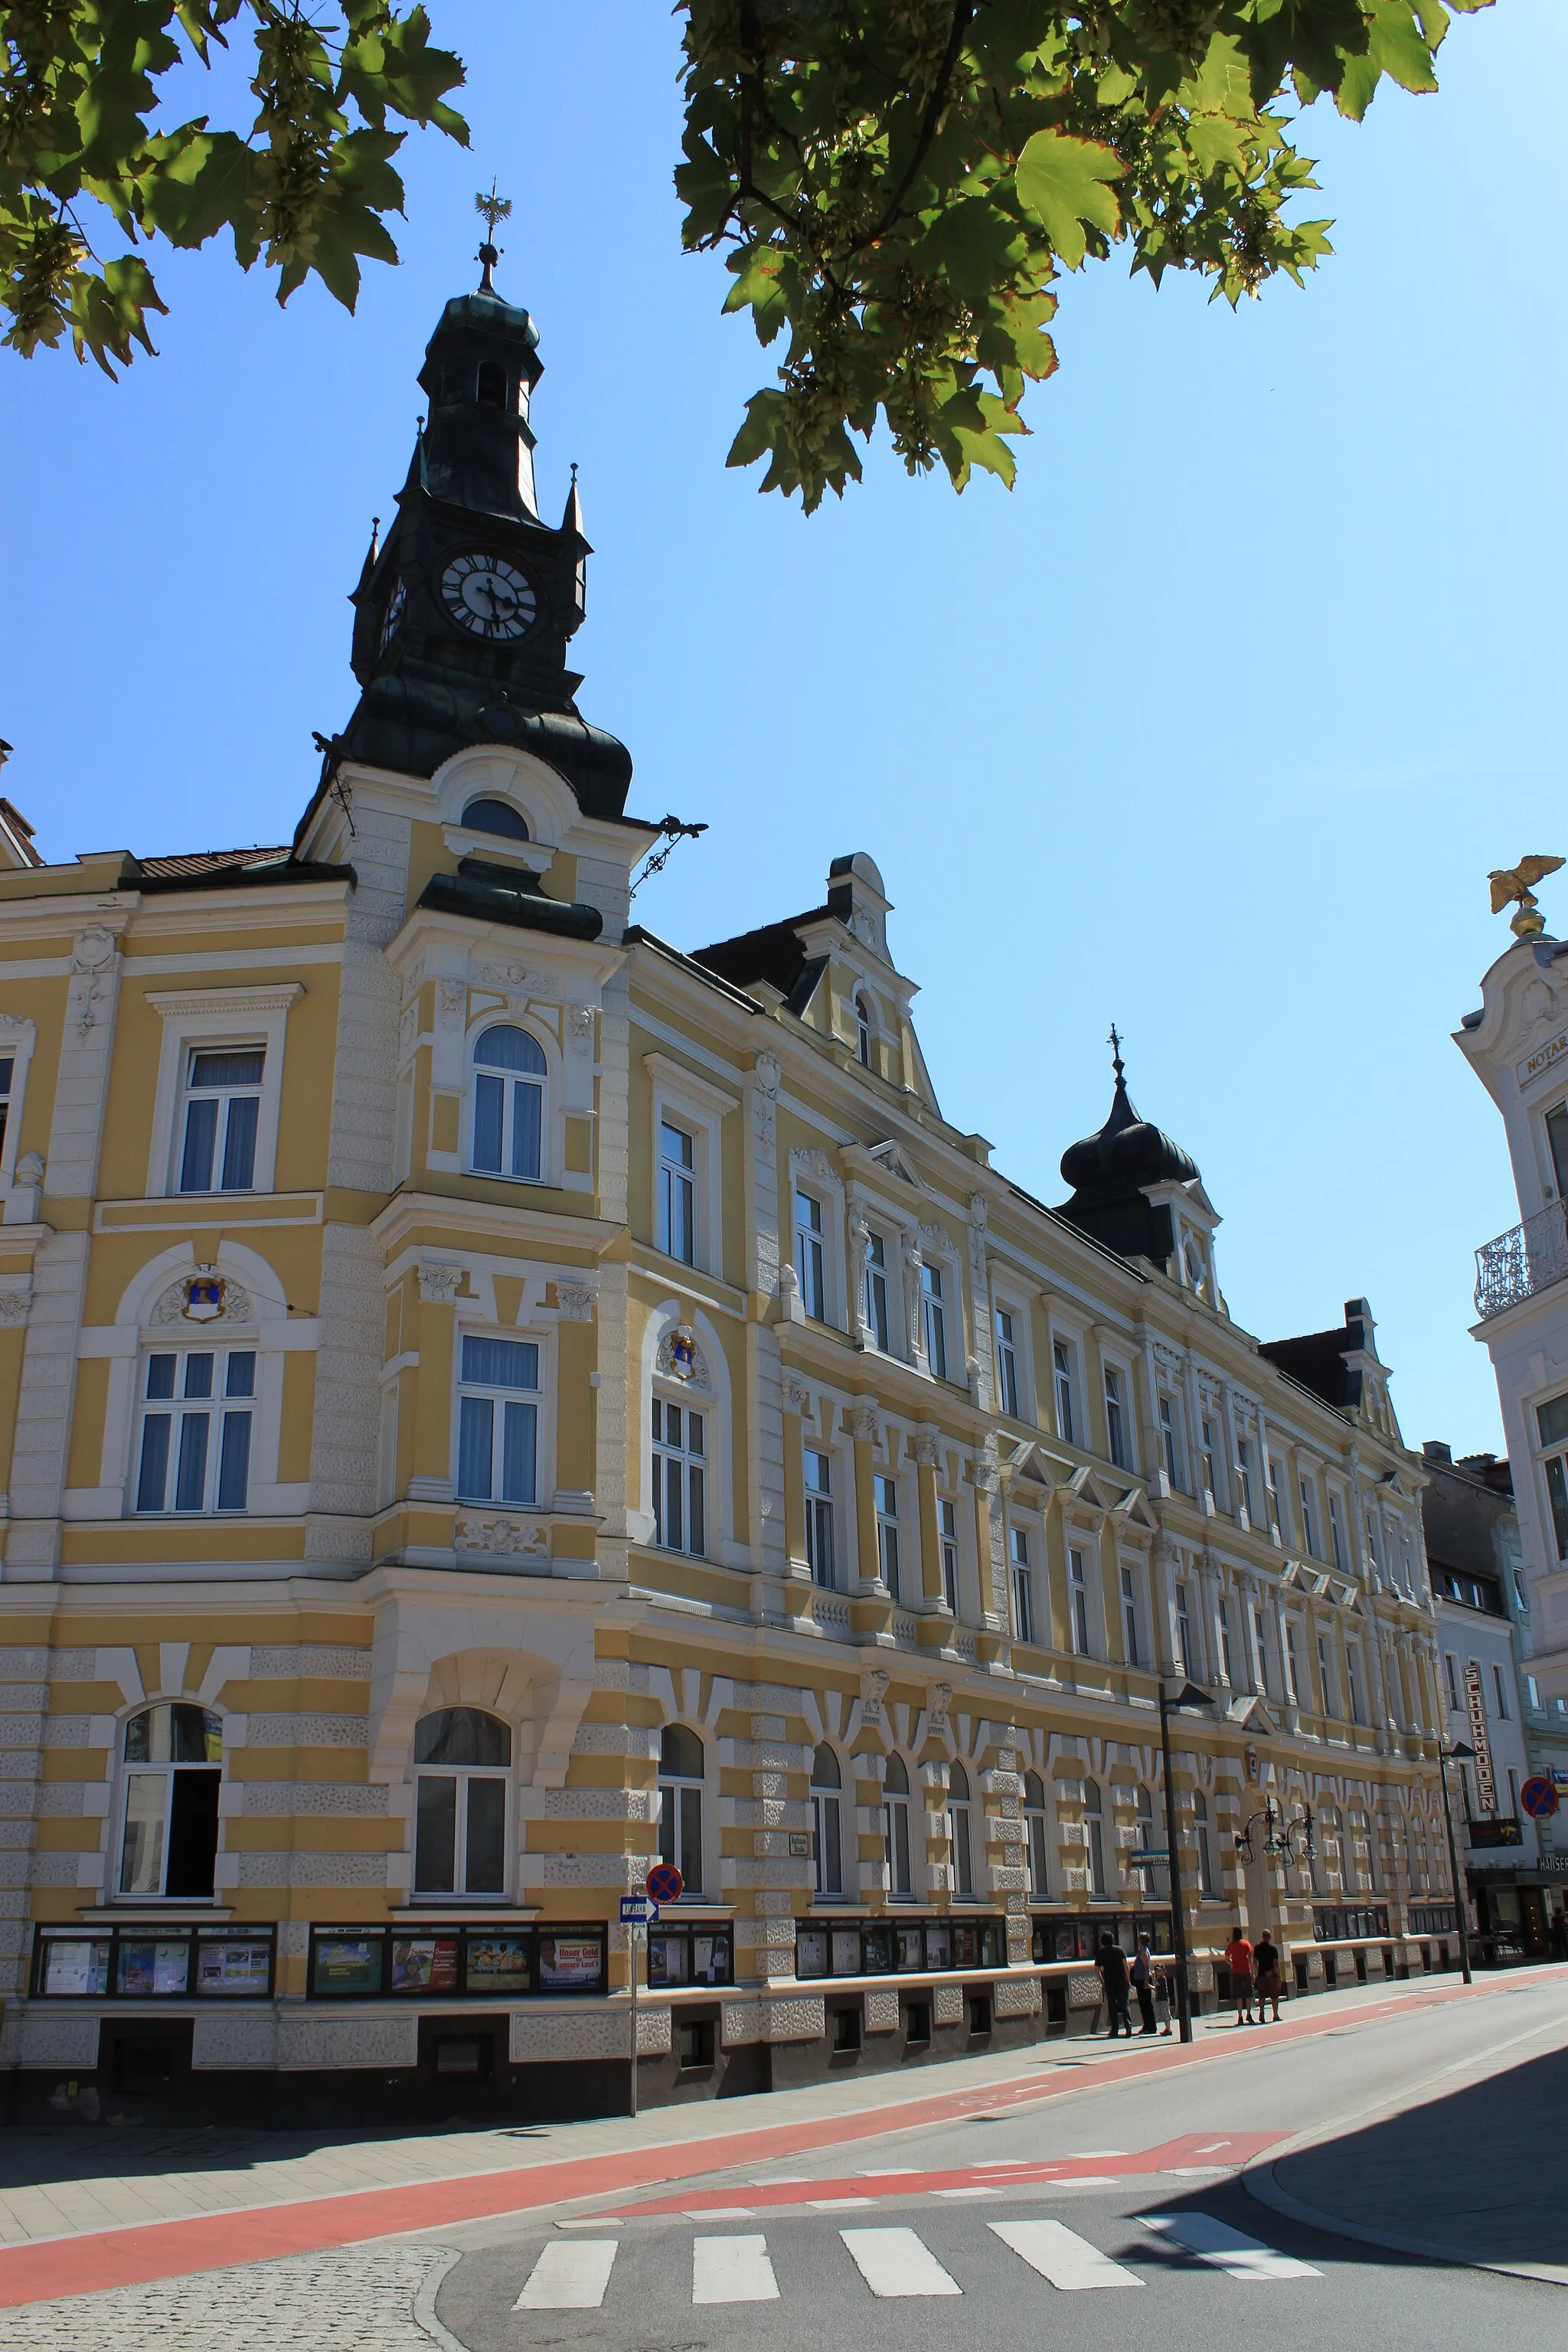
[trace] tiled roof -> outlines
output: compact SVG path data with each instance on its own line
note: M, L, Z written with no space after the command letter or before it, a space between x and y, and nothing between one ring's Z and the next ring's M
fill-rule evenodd
M288 859L290 854L287 845L269 847L253 846L164 856L139 857L134 862L141 874L151 878L173 878L217 869L275 863Z

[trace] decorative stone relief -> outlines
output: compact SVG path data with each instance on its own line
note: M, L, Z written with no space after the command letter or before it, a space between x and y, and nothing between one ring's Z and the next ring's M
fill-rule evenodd
M795 1375L785 1375L783 1391L784 1409L789 1412L805 1417L811 1412L811 1393L805 1383Z
M887 1671L870 1670L863 1678L861 1696L861 1712L863 1723L879 1726L883 1720L883 1706L890 1677Z
M254 1322L257 1313L250 1295L237 1281L217 1276L210 1265L199 1265L193 1275L181 1276L161 1292L148 1319L153 1328L164 1328L182 1322L203 1323L222 1319L235 1323Z
M707 1359L688 1325L678 1325L665 1335L658 1349L655 1367L660 1375L683 1385L710 1391L712 1383Z
M1156 1339L1153 1343L1153 1351L1158 1370L1167 1381L1175 1382L1180 1379L1184 1359L1180 1351L1163 1341Z
M549 974L517 962L501 963L487 961L474 967L475 981L529 996L559 996L561 983Z
M14 1328L25 1325L28 1318L32 1296L31 1278L24 1276L18 1281L13 1278L0 1288L0 1325Z
M858 1402L849 1412L848 1418L852 1438L858 1443L877 1444L879 1433L879 1420L874 1405Z
M595 1014L591 1006L573 1005L567 1009L567 1030L568 1050L574 1058L585 1058L591 1051L595 1024Z
M812 1176L821 1182L835 1184L838 1180L825 1152L817 1148L793 1147L790 1153L791 1172Z
M437 989L437 1016L439 1028L448 1032L460 1032L464 1026L468 1006L468 988L464 982L444 978L439 982Z
M424 1302L446 1305L453 1304L462 1283L464 1270L460 1265L422 1257L418 1264L420 1297Z
M591 1321L598 1296L597 1286L590 1282L579 1280L558 1280L555 1285L559 1314L564 1320Z
M763 1054L757 1058L753 1070L755 1130L760 1142L770 1147L774 1142L777 1097L781 1074L778 1060L770 1054Z
M952 1695L952 1685L940 1682L932 1687L930 1696L929 1716L929 1729L937 1736L943 1737L949 1733L949 1714Z
M923 1423L913 1433L912 1448L914 1459L918 1466L924 1468L940 1468L942 1447L940 1430Z
M113 933L95 928L77 935L73 947L72 974L68 1001L68 1016L75 1021L79 1035L84 1038L107 1008L118 948Z
M467 1514L458 1518L455 1538L457 1547L502 1556L545 1558L550 1551L550 1530L540 1522L503 1516Z

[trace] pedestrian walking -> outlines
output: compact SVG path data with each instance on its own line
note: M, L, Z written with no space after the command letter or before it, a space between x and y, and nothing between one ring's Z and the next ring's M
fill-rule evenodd
M1142 2035L1152 2035L1156 2032L1153 1987L1154 1968L1151 1949L1146 1937L1139 1936L1131 1970L1131 1980L1139 2006Z
M1254 1950L1253 1955L1258 2006L1258 2022L1264 2023L1264 2002L1270 1999L1273 2005L1272 2021L1279 2021L1280 1999L1283 1990L1280 1954L1266 1927Z
M1252 2023L1253 1972L1254 1956L1253 1948L1237 1921L1223 1956L1231 1975L1231 1989L1237 2009L1237 2026Z
M1128 1967L1125 1955L1107 1930L1102 1934L1096 1958L1096 1967L1100 1979L1109 2018L1107 2038L1115 2038L1119 2023L1130 2039L1132 2032L1130 2011Z
M1155 1973L1154 1992L1154 2004L1160 2036L1168 2037L1172 2035L1172 1994L1169 1972L1163 1969L1158 1969Z

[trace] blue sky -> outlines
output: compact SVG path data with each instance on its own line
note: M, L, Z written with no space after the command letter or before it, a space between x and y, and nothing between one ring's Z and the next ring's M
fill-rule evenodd
M1407 1440L1500 1441L1486 1354L1468 1337L1473 1248L1515 1218L1500 1123L1449 1038L1508 933L1487 911L1487 869L1568 844L1561 792L1564 343L1559 157L1568 24L1555 0L1512 0L1453 26L1439 98L1379 97L1363 128L1309 118L1337 253L1302 293L1282 283L1235 317L1173 279L1158 295L1115 260L1065 287L1057 379L1029 394L1018 488L910 480L881 448L860 491L808 520L721 463L746 396L772 374L743 323L721 318L721 265L681 257L669 175L679 136L675 28L648 0L430 0L437 28L469 61L473 152L412 141L403 268L370 272L356 319L309 288L280 313L265 281L212 256L163 257L160 352L115 387L66 358L1 359L0 730L16 748L5 782L51 856L122 845L144 853L287 839L314 781L310 730L341 725L352 705L347 604L374 512L390 513L421 401L414 378L441 301L473 280L474 189L495 174L514 203L500 282L535 313L547 372L533 409L547 505L579 459L594 561L581 707L633 749L633 807L710 823L637 901L643 920L686 946L816 903L832 855L868 849L898 905L892 936L946 1116L993 1139L998 1166L1054 1201L1060 1152L1107 1108L1109 1023L1123 1029L1133 1099L1191 1150L1221 1213L1221 1278L1237 1320L1266 1338L1335 1323L1347 1296L1371 1297ZM1568 932L1568 875L1542 889L1549 925Z

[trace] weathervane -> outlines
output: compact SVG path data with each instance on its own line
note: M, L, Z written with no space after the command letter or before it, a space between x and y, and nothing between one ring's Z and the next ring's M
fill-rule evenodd
M483 273L479 293L494 295L492 275L494 267L500 257L500 249L494 245L494 233L499 223L510 216L512 210L511 200L499 198L496 181L492 180L492 188L489 194L476 194L475 209L485 219L488 234L476 257L482 262Z
M1510 902L1518 901L1518 910L1510 920L1510 930L1521 940L1537 937L1544 931L1544 919L1540 914L1532 886L1564 865L1563 857L1539 855L1523 857L1515 868L1492 870L1489 874L1491 911L1496 914Z
M1110 1029L1108 1042L1111 1044L1113 1051L1113 1067L1118 1086L1121 1084L1124 1075L1124 1066L1121 1050L1121 1042L1114 1022Z

